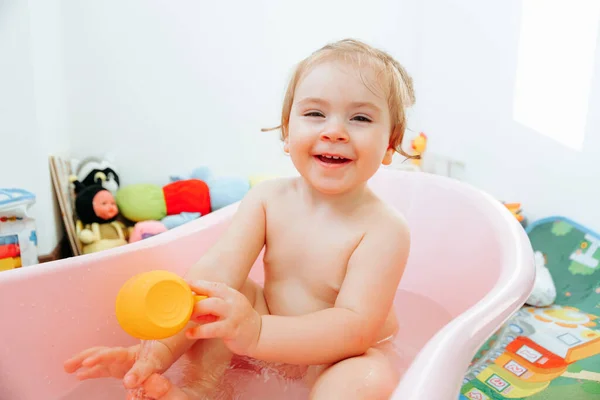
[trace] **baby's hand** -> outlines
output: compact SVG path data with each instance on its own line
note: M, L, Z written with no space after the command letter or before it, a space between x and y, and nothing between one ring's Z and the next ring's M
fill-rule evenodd
M186 334L188 338L195 339L221 338L229 349L234 353L240 355L247 355L251 353L258 341L261 324L261 317L242 293L220 282L195 281L189 284L196 294L209 296L208 298L197 303L191 316L192 320L201 324L188 330Z
M163 344L159 342L152 342L147 355L140 357L141 344L126 348L122 347L96 347L85 350L65 362L64 367L65 371L69 373L77 372L76 377L81 380L106 377L112 377L124 380L125 388L134 388L140 386L152 373L161 373L170 367L174 361L170 350Z
M68 373L76 373L76 377L81 380L108 377L112 377L122 379L135 363L138 346L126 347L95 347L87 349L67 360L64 364L64 370Z

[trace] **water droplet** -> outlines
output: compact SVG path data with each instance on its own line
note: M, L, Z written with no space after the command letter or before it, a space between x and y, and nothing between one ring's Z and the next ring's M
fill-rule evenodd
M31 306L33 309L36 305L36 303L33 303Z
M91 272L91 268L87 268L88 273L90 270Z
M71 275L70 277L69 275L68 280L71 281L72 279Z
M75 316L72 316L72 320L75 320Z
M97 328L96 331L99 332L100 330L100 328Z
M21 303L20 306L23 307L24 305L24 303Z

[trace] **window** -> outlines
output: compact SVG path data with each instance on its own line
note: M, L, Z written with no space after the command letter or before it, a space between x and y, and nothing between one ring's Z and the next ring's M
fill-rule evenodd
M566 146L576 150L581 150L584 139L591 83L593 74L596 42L600 17L600 0L523 0L518 55L513 115L516 121L549 137Z

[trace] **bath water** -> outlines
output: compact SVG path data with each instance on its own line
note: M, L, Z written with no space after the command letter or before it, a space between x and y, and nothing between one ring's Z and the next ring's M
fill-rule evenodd
M393 351L390 356L390 360L398 372L402 375L410 365L412 361L424 344L447 322L451 319L451 315L441 306L425 296L407 291L399 290L395 300L395 305L400 325L399 333L389 345ZM240 357L233 360L231 366L225 375L223 385L232 391L234 400L249 400L258 398L262 400L307 400L310 389L304 384L303 379L292 379L282 376L277 368L272 368L256 360ZM60 400L103 400L107 399L124 400L126 393L120 380L105 378L85 381L81 383ZM149 341L144 343L140 354L141 358L153 344ZM170 370L169 375L175 372ZM137 396L141 400L145 398Z

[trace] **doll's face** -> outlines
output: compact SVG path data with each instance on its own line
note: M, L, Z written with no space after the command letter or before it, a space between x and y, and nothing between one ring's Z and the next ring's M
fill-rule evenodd
M118 214L118 209L114 198L112 194L107 190L101 190L94 196L93 201L93 210L97 216L103 219L108 220L114 217Z

